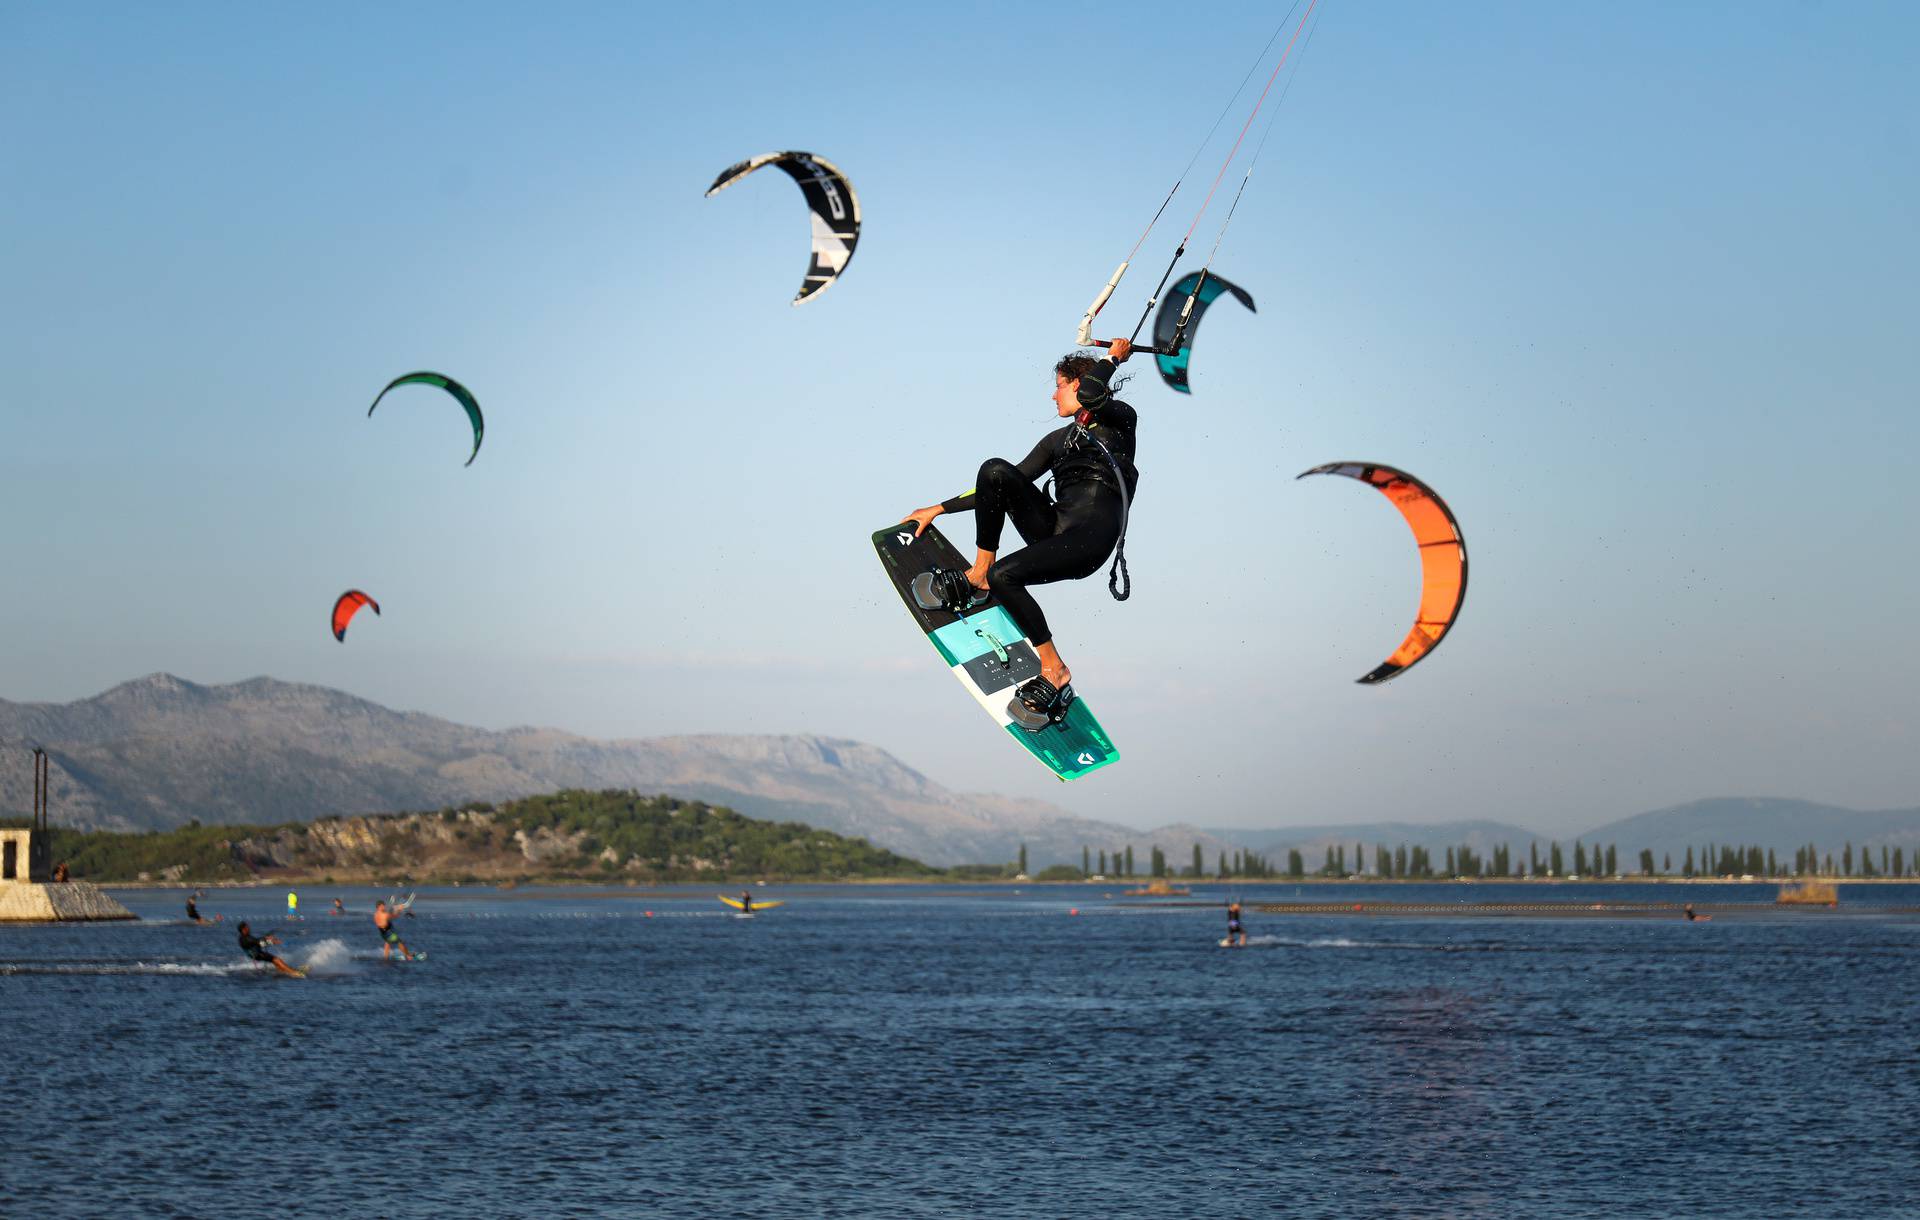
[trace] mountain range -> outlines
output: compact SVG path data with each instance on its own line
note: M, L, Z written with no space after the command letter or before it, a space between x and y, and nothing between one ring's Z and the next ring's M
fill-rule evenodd
M545 728L478 729L420 713L399 712L333 689L260 677L228 685L203 685L158 672L68 704L0 702L0 758L19 757L19 767L0 765L0 816L24 817L32 806L27 747L42 746L51 755L51 813L57 824L86 829L153 830L188 824L305 822L324 816L439 808L477 801L499 801L569 788L638 790L724 804L752 817L799 820L935 864L1009 861L1027 844L1033 865L1079 859L1082 843L1122 848L1131 840L1144 861L1149 843L1140 830L1081 818L1044 802L949 791L868 743L817 736L706 735L604 742Z
M1296 847L1313 869L1334 844L1424 846L1435 854L1462 844L1484 854L1503 841L1519 850L1548 837L1515 825L1490 821L1299 826L1258 830L1173 823L1147 831L1078 816L1045 802L945 789L875 745L823 736L700 735L602 741L547 728L478 729L421 713L396 711L334 689L261 677L226 685L202 685L160 672L66 704L0 702L0 816L24 818L31 807L30 745L47 748L51 761L51 811L56 824L86 829L151 830L188 824L308 822L323 816L440 808L568 789L634 789L727 805L752 817L798 820L937 865L1012 861L1025 844L1033 870L1054 862L1080 864L1082 848L1113 853L1133 847L1140 872L1156 843L1181 867L1199 844L1210 871L1221 852L1251 848L1279 866ZM1615 843L1626 860L1646 847L1679 861L1687 846L1756 844L1786 854L1810 841L1837 854L1841 845L1920 845L1920 808L1866 812L1804 802L1762 798L1720 798L1634 815L1579 836L1585 843Z

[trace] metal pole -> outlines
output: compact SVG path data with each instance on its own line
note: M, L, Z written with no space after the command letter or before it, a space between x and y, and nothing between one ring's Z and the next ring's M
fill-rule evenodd
M34 753L35 794L28 871L28 880L51 880L52 848L47 810L49 781L48 756L44 749L36 747Z

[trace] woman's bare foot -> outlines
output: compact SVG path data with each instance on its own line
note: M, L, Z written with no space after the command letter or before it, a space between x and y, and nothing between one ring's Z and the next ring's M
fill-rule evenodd
M1061 658L1053 642L1049 641L1036 647L1036 655L1041 665L1041 676L1058 689L1065 689L1071 678L1070 671Z
M971 567L966 572L967 579L972 586L981 591L989 591L988 572L996 556L992 552L980 551Z

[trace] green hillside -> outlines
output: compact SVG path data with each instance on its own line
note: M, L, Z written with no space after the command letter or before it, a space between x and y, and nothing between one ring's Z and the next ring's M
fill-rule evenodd
M67 861L73 877L98 882L160 881L211 882L307 876L340 878L405 876L420 882L466 880L716 881L773 878L788 880L933 877L940 871L867 843L797 823L754 820L725 807L627 791L566 791L494 805L485 803L434 812L372 815L269 826L189 826L162 832L55 831L54 858Z

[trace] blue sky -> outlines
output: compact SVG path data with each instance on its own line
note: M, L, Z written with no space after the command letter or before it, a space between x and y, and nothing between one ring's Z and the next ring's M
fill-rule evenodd
M1042 594L1066 659L1126 756L1121 767L1064 788L1008 746L937 663L884 583L866 535L906 511L966 487L984 456L1020 457L1049 423L1050 365L1283 12L1272 5L1116 3L839 7L829 27L800 6L425 5L304 13L230 5L0 6L0 491L10 594L0 605L0 697L67 701L159 668L208 683L271 673L491 727L536 722L609 738L700 731L829 733L876 742L953 788L1033 795L1116 821L1239 824L1496 816L1555 831L1705 795L1765 793L1873 807L1920 803L1909 608L1920 601L1904 465L1916 442L1913 285L1920 277L1920 95L1908 67L1920 17L1909 5L1322 4L1323 14L1216 266L1260 302L1210 314L1187 399L1135 364L1143 479L1128 548L1138 592L1119 606L1096 580ZM1418 593L1412 542L1386 502L1358 485L1291 476L1344 458L1398 463L1446 495L1467 533L1474 569L1461 625L1430 661L1383 689L1353 685L1400 640ZM789 181L763 174L704 200L720 167L780 147L816 150L849 172L867 222L844 280L804 309L788 306L806 262L806 216ZM364 412L387 378L420 367L459 376L487 407L487 444L471 469L459 410L421 389ZM1134 314L1202 194L1190 179L1111 309ZM357 585L386 609L338 646L324 627L332 597ZM1209 178L1238 120L1230 118L1194 175Z

